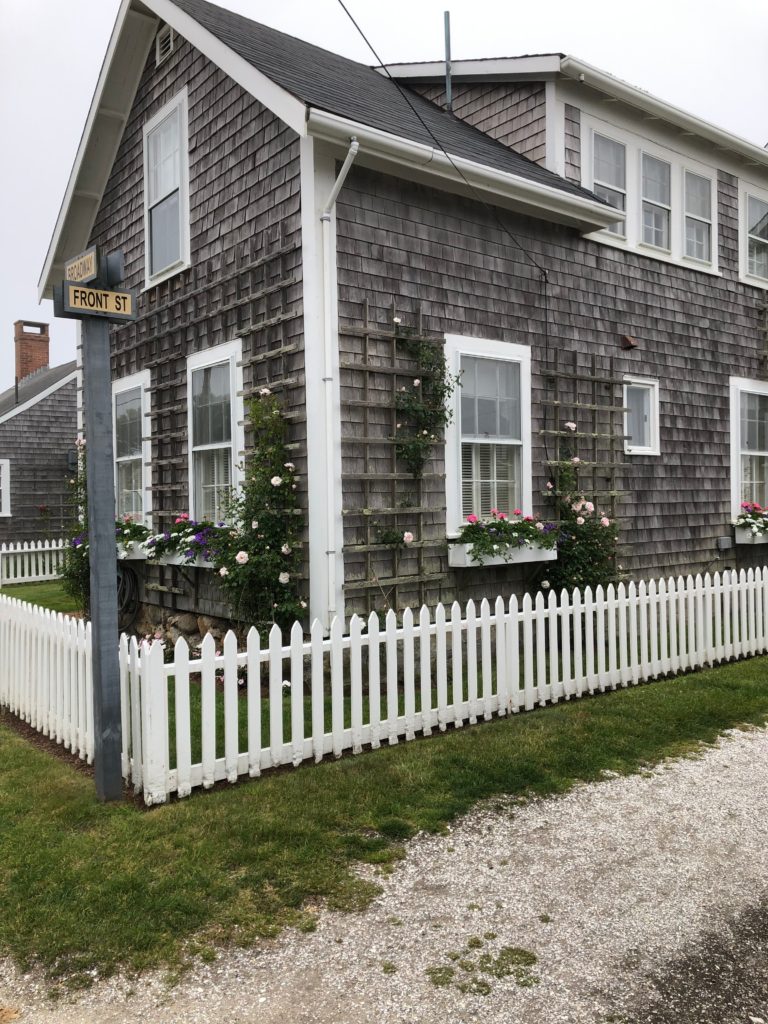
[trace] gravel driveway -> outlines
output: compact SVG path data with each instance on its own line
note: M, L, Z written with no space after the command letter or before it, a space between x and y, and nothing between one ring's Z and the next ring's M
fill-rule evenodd
M768 731L731 732L697 758L670 762L647 773L579 786L565 797L520 804L496 801L470 814L443 836L419 836L407 845L407 856L390 876L376 876L384 892L360 915L323 913L314 934L289 933L257 950L224 952L213 964L200 967L172 990L158 977L100 983L73 1003L49 1003L42 983L0 964L0 1006L21 1011L21 1020L35 1024L148 1021L158 1024L209 1022L276 1024L410 1024L442 1021L499 1024L768 1024L768 822Z

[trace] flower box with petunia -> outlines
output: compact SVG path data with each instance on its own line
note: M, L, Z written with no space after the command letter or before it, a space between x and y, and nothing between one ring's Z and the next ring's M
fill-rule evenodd
M449 541L448 555L450 567L457 568L479 566L489 566L553 560L557 558L556 544L558 535L558 527L553 523L546 523L533 516L524 516L521 510L516 509L510 515L493 508L488 519L482 519L475 515L469 515L458 537Z
M737 544L768 544L768 509L755 502L743 501L740 506L740 512L735 522L735 540Z

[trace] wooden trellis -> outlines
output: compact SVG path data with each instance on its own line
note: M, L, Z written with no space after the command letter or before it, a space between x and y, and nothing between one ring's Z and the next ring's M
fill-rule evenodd
M412 330L406 335L402 328L371 323L365 302L362 324L340 330L342 453L345 584L348 611L366 612L390 607L398 609L407 604L436 603L448 576L445 543L444 442L438 440L420 478L415 478L397 458L395 438L400 415L396 407L398 390L411 386L419 371L412 349L414 343L444 345L444 338L424 336L420 313ZM411 545L402 545L402 536L408 530L415 538Z

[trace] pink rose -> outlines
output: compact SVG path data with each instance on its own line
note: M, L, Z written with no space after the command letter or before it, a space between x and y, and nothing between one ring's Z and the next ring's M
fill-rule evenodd
M518 516L522 515L522 510L518 508L513 510L513 515Z
M536 522L535 527L540 532L544 530L544 524L540 522Z
M580 464L581 459L577 456L572 458L572 464L576 465Z
M497 517L501 520L505 520L507 519L507 515L503 512L499 512Z
M243 565L247 563L249 559L248 553L244 551L240 551L235 555L235 560L238 564Z
M610 526L610 520L606 517L602 517L600 520L600 525L604 527L606 527Z
M584 525L585 521L585 520L582 516L578 516L576 519L576 524L582 526L580 525Z
M471 524L475 524L478 522L478 518L476 514L471 514L467 516L467 522Z
M414 540L414 536L412 532L406 531L403 535L403 543L407 545L411 544Z

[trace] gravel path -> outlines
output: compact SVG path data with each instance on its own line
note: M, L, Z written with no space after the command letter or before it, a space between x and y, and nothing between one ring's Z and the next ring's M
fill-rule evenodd
M647 773L580 786L564 797L521 804L499 801L471 813L443 836L420 836L409 843L407 856L391 876L377 877L384 890L365 914L323 913L314 934L289 933L255 951L226 951L169 991L160 976L100 983L71 1003L50 1004L42 982L0 963L0 1006L19 1010L28 1024L151 1021L155 1024L222 1022L229 1024L409 1024L441 1021L498 1024L768 1024L768 730L732 732L697 758L670 762Z

